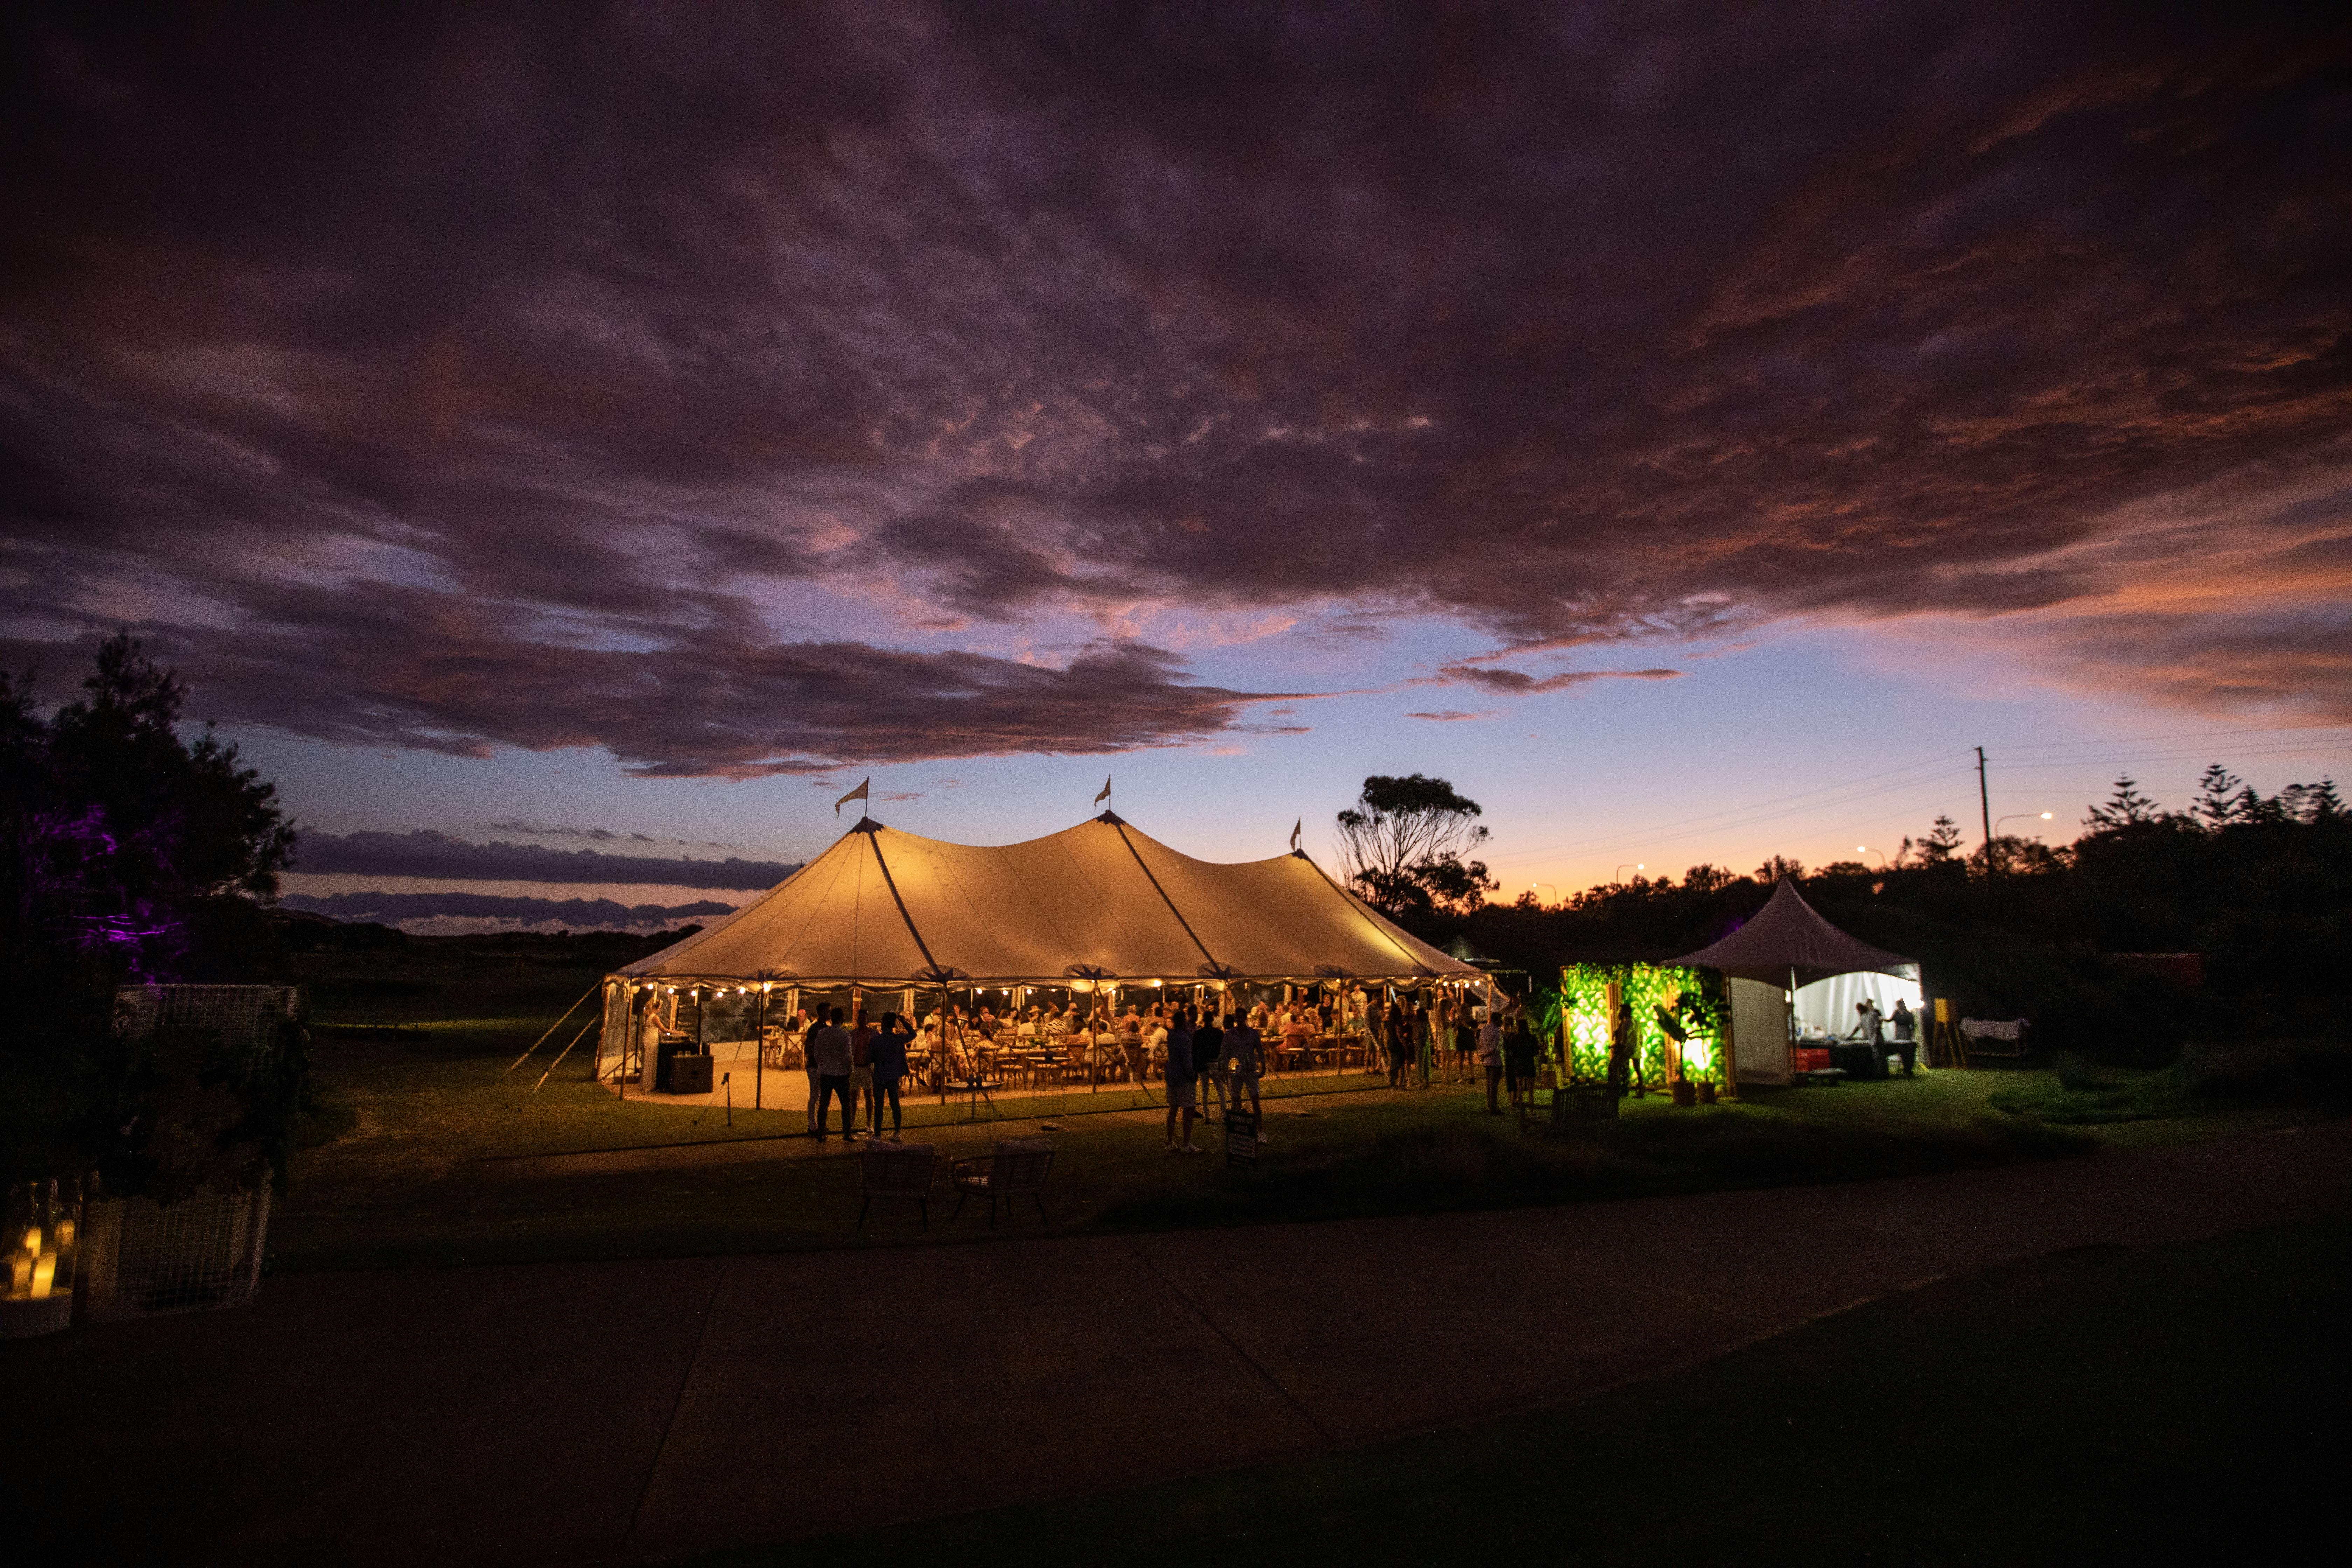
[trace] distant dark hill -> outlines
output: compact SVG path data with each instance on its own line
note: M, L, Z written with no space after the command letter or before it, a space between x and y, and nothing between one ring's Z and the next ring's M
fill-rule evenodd
M522 881L560 884L643 885L720 889L763 889L773 886L799 868L797 864L754 861L731 857L722 860L604 854L595 850L562 850L503 841L476 844L425 829L404 834L368 830L343 836L307 830L300 835L293 868L301 872L477 881Z
M682 905L625 905L612 900L552 900L449 891L414 893L357 892L321 897L298 894L285 895L280 905L293 914L320 916L345 922L372 922L391 926L408 921L440 920L491 920L520 925L554 926L577 930L617 929L645 931L732 913L737 905L708 900Z

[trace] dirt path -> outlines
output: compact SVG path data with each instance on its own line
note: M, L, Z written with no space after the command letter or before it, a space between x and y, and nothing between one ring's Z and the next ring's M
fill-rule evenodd
M254 1309L110 1327L0 1347L13 1410L0 1452L32 1530L66 1521L65 1559L293 1562L567 1563L645 1558L1132 1483L1465 1421L1688 1364L1870 1296L2067 1246L2182 1239L2352 1209L2352 1126L2330 1125L2185 1147L1912 1180L1453 1216L772 1257L298 1277L273 1282Z

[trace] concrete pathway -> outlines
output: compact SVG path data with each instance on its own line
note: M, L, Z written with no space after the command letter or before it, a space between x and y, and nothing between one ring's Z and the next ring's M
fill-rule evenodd
M776 1257L313 1276L274 1280L254 1309L105 1327L0 1347L14 1540L29 1548L51 1521L70 1521L61 1560L532 1563L644 1559L1108 1487L1342 1446L1563 1398L1697 1362L1861 1299L2072 1245L2178 1240L2352 1209L2352 1127L2332 1125L2180 1148L1913 1180L1462 1215Z

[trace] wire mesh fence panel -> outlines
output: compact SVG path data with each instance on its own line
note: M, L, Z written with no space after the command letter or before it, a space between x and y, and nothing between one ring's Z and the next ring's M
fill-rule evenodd
M120 988L115 994L115 1027L120 1036L144 1039L161 1029L192 1029L217 1036L231 1050L242 1053L249 1068L264 1060L278 1047L284 1025L299 1015L299 987L246 985L161 984Z
M265 1186L254 1193L225 1194L204 1192L168 1206L145 1198L110 1200L91 1205L85 1280L89 1315L94 1321L247 1305L257 1291L271 1194Z

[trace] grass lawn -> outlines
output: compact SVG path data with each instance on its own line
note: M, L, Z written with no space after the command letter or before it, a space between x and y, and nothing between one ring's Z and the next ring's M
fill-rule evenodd
M289 1270L954 1243L991 1234L973 1218L919 1231L910 1215L877 1213L865 1234L854 1233L856 1170L842 1143L811 1145L799 1110L754 1112L616 1100L593 1082L585 1041L535 1093L537 1077L589 1016L584 1007L518 1071L501 1073L605 972L600 957L545 946L521 953L417 942L386 952L327 955L304 978L311 992L320 1113L306 1124L291 1189L273 1210L271 1267ZM1528 1204L1902 1173L2249 1131L2325 1116L2333 1101L2067 1130L1987 1110L1996 1093L2063 1093L2052 1073L1981 1070L1828 1089L1756 1090L1737 1105L1678 1110L1661 1098L1627 1101L1619 1122L1556 1129L1486 1118L1477 1090L1318 1092L1268 1100L1269 1152L1256 1172L1164 1156L1159 1110L1087 1111L1129 1103L1126 1093L1070 1094L1048 1205L1055 1231L1147 1228ZM32 1075L0 1100L0 1154L34 1175L55 1168L62 1086ZM638 1169L586 1169L575 1161L519 1175L504 1158L646 1148ZM986 1132L935 1126L957 1114L932 1102L909 1106L909 1131L951 1146Z
M531 1087L585 1010L515 1073L499 1075L599 972L503 963L417 981L383 973L315 986L321 1108L295 1164L295 1186L272 1218L273 1267L296 1269L761 1251L817 1247L953 1244L990 1234L971 1218L921 1233L909 1215L877 1215L865 1233L854 1233L856 1166L838 1141L821 1151L803 1139L801 1112L723 1110L616 1100L593 1082L584 1043L540 1089ZM2083 1152L2107 1141L2200 1137L2308 1117L2283 1111L2066 1131L1987 1113L1989 1096L2052 1080L2047 1073L1941 1072L1832 1089L1756 1090L1737 1105L1679 1110L1660 1097L1627 1101L1620 1121L1555 1129L1485 1117L1480 1093L1465 1088L1270 1098L1263 1168L1231 1172L1217 1159L1167 1159L1156 1109L1089 1115L1094 1107L1129 1105L1127 1093L1070 1094L1048 1208L1055 1231L1181 1226L1541 1203L1913 1173ZM634 1170L548 1169L516 1177L501 1157L745 1143ZM953 1111L932 1102L910 1107L909 1134L954 1144Z
M1196 1563L1205 1555L1255 1562L1572 1561L1604 1563L1946 1563L2295 1560L2336 1532L2332 1512L2347 1450L2342 1417L2352 1392L2338 1327L2352 1308L2352 1235L2330 1223L2150 1248L2084 1248L1945 1282L1847 1311L1690 1370L1578 1403L1325 1456L795 1544L694 1558L704 1568L1018 1559L1027 1563Z

